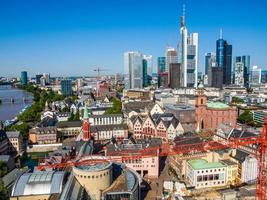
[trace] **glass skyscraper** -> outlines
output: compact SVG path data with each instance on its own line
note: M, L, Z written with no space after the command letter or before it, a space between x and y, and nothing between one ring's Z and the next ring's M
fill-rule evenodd
M143 55L139 52L126 52L124 55L124 77L125 87L126 89L139 88L143 88Z
M72 81L69 79L64 79L62 80L61 81L61 89L62 95L67 96L71 96L72 94Z
M217 66L223 68L223 84L228 85L229 85L233 82L231 81L232 75L232 45L229 45L226 40L222 39L222 37L216 41L216 58Z
M147 87L148 85L148 61L145 59L143 59L143 87Z
M166 70L165 67L166 69L166 57L158 57L158 73L163 72L167 71Z
M22 71L21 74L20 81L22 85L27 85L28 81L27 72L26 71Z
M242 64L243 62L244 68L244 84L247 88L249 84L249 80L250 66L250 56L248 55L244 55L242 56L237 56L235 59L235 63L241 62Z

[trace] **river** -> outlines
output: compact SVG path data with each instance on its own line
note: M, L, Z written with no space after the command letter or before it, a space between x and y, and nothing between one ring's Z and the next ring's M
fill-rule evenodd
M30 105L32 102L32 101L28 99L32 99L32 95L29 93L19 89L12 87L8 85L0 85L0 98L2 101L2 103L0 105L0 121L10 120L17 116L19 112L21 112L23 108ZM11 103L10 99L12 98L14 99L14 103ZM26 98L27 100L25 101L22 99Z

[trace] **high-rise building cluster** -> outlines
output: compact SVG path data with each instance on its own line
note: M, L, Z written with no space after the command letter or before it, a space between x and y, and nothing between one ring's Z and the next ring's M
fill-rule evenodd
M149 56L143 54L139 52L126 52L124 55L124 72L125 88L128 89L140 88L147 87L150 83L152 78L153 62L153 58L150 54Z

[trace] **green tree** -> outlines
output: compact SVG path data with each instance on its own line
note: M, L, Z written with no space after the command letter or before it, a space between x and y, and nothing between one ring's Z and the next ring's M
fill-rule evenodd
M5 189L4 184L2 178L0 178L0 200L7 200L8 199L7 194L6 187Z
M106 111L106 114L118 114L122 113L122 102L116 98L112 97L114 98L111 99L113 103L113 106Z
M7 164L1 161L0 162L0 178L1 178L5 175L7 174L8 170L6 165Z
M24 123L24 121L22 124L18 125L13 125L7 128L7 131L18 131L22 134L23 138L27 139L28 137L28 135L30 127L28 123Z
M253 116L250 110L245 110L240 116L239 114L238 121L241 123L245 123L250 125L254 124L253 117Z
M238 97L232 97L232 102L230 103L237 104L243 104L244 102L244 100Z

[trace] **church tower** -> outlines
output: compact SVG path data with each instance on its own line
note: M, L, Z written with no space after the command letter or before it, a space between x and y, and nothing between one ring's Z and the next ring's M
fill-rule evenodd
M89 118L87 106L85 106L84 109L83 119L82 128L82 140L87 141L89 141L91 138L90 127Z
M196 90L195 99L195 113L197 125L196 130L197 128L197 132L203 129L205 129L206 125L206 108L207 98L205 94L205 90L203 85L201 82Z

